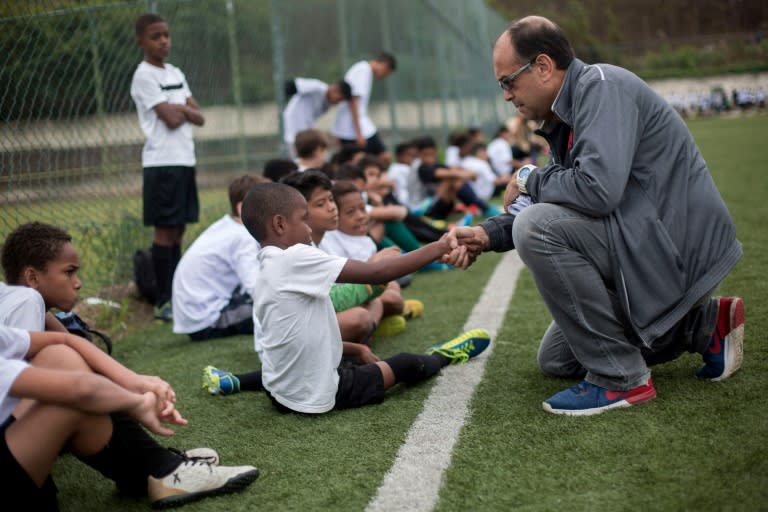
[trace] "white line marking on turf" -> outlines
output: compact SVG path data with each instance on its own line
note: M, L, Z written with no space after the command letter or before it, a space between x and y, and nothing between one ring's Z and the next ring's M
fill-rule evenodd
M494 345L493 341L486 351L469 364L444 368L425 403L424 409L416 419L376 495L366 507L367 512L412 511L427 512L432 510L437 502L444 471L449 467L453 448L469 413L468 406L476 388L482 380L486 361L492 352ZM486 328L494 340L505 315L523 265L515 251L510 251L505 254L488 281L478 302L473 309L463 329Z

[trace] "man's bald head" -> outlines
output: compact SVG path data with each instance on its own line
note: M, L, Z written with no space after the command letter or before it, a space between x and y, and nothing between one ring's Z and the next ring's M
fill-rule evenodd
M558 25L547 18L541 16L531 15L512 22L498 38L494 47L494 52L507 50L511 49L519 63L532 61L540 54L545 54L551 57L558 69L566 70L575 56L572 48L565 35Z

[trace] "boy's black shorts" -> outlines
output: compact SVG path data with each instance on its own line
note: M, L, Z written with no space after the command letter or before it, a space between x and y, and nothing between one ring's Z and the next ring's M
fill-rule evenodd
M338 369L339 380L334 409L342 409L359 407L364 405L381 403L384 398L384 385L381 370L376 364L367 364Z
M5 437L6 429L16 420L12 415L0 427L0 475L0 495L5 503L23 504L24 510L37 511L58 511L57 498L56 499L57 489L53 480L49 475L42 488L38 487L21 465L17 461L9 449Z
M366 140L366 146L364 149L365 153L374 155L378 155L387 151L387 148L379 136L377 132ZM355 145L357 144L355 140L344 139L340 139L341 146L350 145Z
M183 166L163 166L143 168L143 221L145 226L162 225L181 225L197 222L199 217L199 203L195 177L195 168Z

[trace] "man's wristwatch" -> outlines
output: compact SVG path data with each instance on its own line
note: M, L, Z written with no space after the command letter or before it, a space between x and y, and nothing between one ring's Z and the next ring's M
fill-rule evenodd
M532 164L528 164L521 167L517 172L516 178L516 182L518 189L520 193L527 194L528 192L526 185L528 178L532 171L538 168Z

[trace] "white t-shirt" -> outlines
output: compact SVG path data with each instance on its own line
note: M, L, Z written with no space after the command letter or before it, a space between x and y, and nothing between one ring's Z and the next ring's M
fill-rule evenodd
M468 182L480 200L486 201L492 197L495 186L494 184L496 176L488 162L474 156L468 155L461 160L461 167L467 170L477 173L477 179L473 181Z
M393 162L387 171L387 177L394 182L394 187L393 194L400 204L405 205L409 205L409 198L408 181L411 170L410 165L398 162Z
M459 166L461 161L460 154L460 147L452 145L446 148L445 153L445 165L449 167L455 167Z
M361 261L366 261L378 251L375 243L368 235L350 235L337 230L333 230L325 233L319 246L321 250L333 255Z
M212 326L220 316L220 312L229 302L235 289L240 286L242 290L253 297L258 279L260 266L258 258L260 247L258 243L241 223L236 222L230 215L225 215L206 229L191 245L183 255L174 274L172 290L173 332L190 334Z
M264 386L279 403L295 411L307 413L325 413L333 408L339 380L337 369L340 363L343 347L337 319L329 294L331 288L348 259L330 255L317 248L303 244L297 244L285 250L272 246L263 247L259 254L261 268L254 297L254 321L260 321L263 332L255 341L256 350L262 363L262 381Z
M167 63L161 68L142 60L134 73L131 85L131 95L135 103L141 128L146 138L142 153L142 167L172 166L194 166L196 162L191 122L185 122L176 129L170 129L158 116L154 107L161 103L184 104L192 95L183 73L176 67Z
M501 137L497 137L488 144L487 149L488 158L492 167L499 176L505 176L511 174L512 170L512 162L513 156L511 147L509 143Z
M327 83L317 79L295 78L297 92L288 102L283 112L284 140L289 146L293 145L297 133L313 127L317 119L328 110L330 105L327 100L326 95L329 87Z
M24 286L13 286L0 282L0 324L30 331L37 332L45 330L45 316L46 310L44 300L37 290Z
M24 330L0 325L0 424L6 421L18 404L21 399L9 396L10 389L20 373L30 365L24 360L30 348L30 340L29 333Z
M376 127L368 115L367 111L373 84L373 71L369 62L364 60L356 63L346 73L344 79L351 86L352 96L357 97L357 109L361 132L366 139L372 137L377 131ZM339 104L331 132L336 137L348 140L354 140L356 135L349 102L345 101Z

